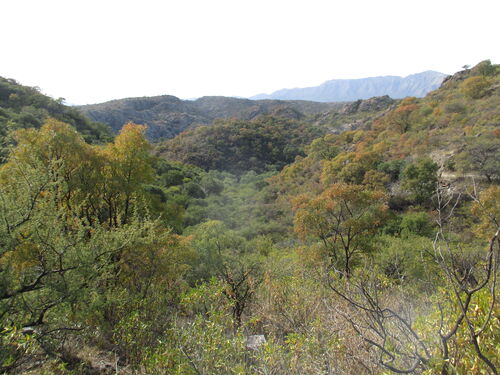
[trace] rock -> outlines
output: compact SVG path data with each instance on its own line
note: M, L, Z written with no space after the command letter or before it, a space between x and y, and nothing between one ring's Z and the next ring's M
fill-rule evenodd
M469 77L470 75L470 69L467 69L460 71L452 75L447 76L442 82L440 88L444 88L450 84L452 82L457 82L462 81Z
M366 124L363 120L358 120L355 122L342 124L338 126L333 128L329 128L330 133L335 134L340 134L346 131L351 131L356 130Z
M266 340L264 335L252 335L247 337L246 345L246 349L249 350L255 351L259 349L260 347L266 343Z
M21 333L24 335L34 335L32 334L36 333L35 329L32 327L24 327L21 329Z
M392 99L387 95L383 96L375 97L369 99L363 100L358 100L351 103L346 104L343 109L341 109L340 113L345 114L352 114L358 112L374 112L382 110L388 108L396 101Z
M395 101L387 95L383 96L375 97L365 100L361 101L358 111L361 112L370 112L379 111L387 108L391 106Z

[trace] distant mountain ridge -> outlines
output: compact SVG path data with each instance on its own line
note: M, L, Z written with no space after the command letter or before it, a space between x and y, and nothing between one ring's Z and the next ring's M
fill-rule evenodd
M330 102L353 101L360 99L366 99L377 96L382 96L387 95L395 99L403 98L408 96L423 97L429 92L438 88L447 75L436 71L427 71L410 75L405 77L393 76L384 76L355 79L336 79L327 81L318 86L302 88L282 89L269 94L260 94L249 98L255 100L269 99L282 100L303 100L321 102Z
M83 113L93 120L107 124L117 133L123 125L130 122L148 125L147 135L150 140L155 140L172 138L183 131L202 125L210 124L217 118L231 118L243 120L251 120L262 115L270 115L296 120L315 117L330 118L331 114L348 110L350 103L371 98L387 98L382 100L377 99L377 103L384 103L384 108L390 105L391 98L402 98L408 96L422 97L440 86L446 75L438 72L428 71L401 78L394 76L378 77L350 80L336 80L328 81L319 86L299 89L284 89L269 95L262 94L251 99L219 96L207 96L196 99L184 100L168 95L119 99L97 104L77 106Z
M204 97L194 100L182 100L174 96L164 95L162 96L120 99L98 104L87 105L78 107L84 114L94 120L108 124L115 132L119 131L124 124L131 122L148 125L147 135L149 139L154 140L173 137L185 130L196 126L209 124L218 118L234 118L244 120L250 120L262 115L270 115L294 119L300 119L308 115L314 115L341 108L346 103L324 103L303 101L255 100L228 97L210 96Z

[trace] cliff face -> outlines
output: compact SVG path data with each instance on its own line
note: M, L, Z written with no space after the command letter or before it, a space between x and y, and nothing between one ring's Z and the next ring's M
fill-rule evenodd
M327 81L320 85L314 87L287 89L283 89L270 94L262 94L252 97L252 99L307 100L322 102L355 101L353 100L366 99L376 96L382 96L387 95L393 98L403 98L407 96L423 97L429 92L438 88L446 75L435 71L427 71L421 73L410 75L406 77L390 76L374 77L359 79L351 79L333 80Z

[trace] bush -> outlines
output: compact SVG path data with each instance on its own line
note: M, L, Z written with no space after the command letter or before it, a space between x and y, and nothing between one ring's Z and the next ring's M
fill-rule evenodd
M403 215L400 225L402 235L414 234L420 236L427 237L431 237L433 234L433 227L430 216L425 212L410 212Z
M462 87L462 91L467 98L474 99L479 99L486 95L491 84L489 80L483 77L478 76L474 76L467 79L463 82Z
M402 188L410 193L410 198L414 203L421 204L428 203L434 194L437 187L437 177L438 165L428 158L425 158L409 165L403 170Z

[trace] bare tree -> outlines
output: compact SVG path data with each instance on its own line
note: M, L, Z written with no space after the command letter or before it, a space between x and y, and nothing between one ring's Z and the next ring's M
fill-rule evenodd
M496 290L498 272L499 240L500 229L497 218L490 214L489 218L495 229L490 238L487 248L474 251L464 248L459 241L452 241L449 228L456 209L462 201L462 196L447 195L438 189L437 230L432 250L427 251L437 265L443 276L443 285L446 289L447 299L435 305L428 301L428 309L438 309L439 322L429 322L436 327L434 334L436 343L441 346L439 358L434 358L433 342L419 332L415 326L415 319L418 314L415 310L414 301L404 299L404 291L391 299L384 295L384 287L376 276L369 272L364 279L359 278L347 280L342 278L329 277L328 284L335 294L348 302L349 309L339 312L375 353L378 364L386 369L399 374L419 373L430 366L433 359L441 359L441 375L455 374L454 366L458 363L460 356L454 344L458 334L468 336L471 351L482 361L491 374L497 375L498 371L493 359L487 356L480 338L491 325L494 319L493 313L497 303ZM477 323L474 298L480 293L487 293L489 305L481 324ZM474 192L468 195L478 205L483 205L474 186Z
M462 324L465 324L472 345L477 355L489 368L493 374L498 375L498 370L491 360L485 356L479 342L479 338L490 324L496 303L496 290L498 266L498 251L500 228L496 217L489 217L496 228L495 232L490 238L488 247L485 253L478 252L471 255L458 244L454 244L448 237L446 227L453 215L460 200L460 196L447 198L438 189L438 216L437 220L438 228L433 246L434 258L446 277L447 284L454 298L453 302L458 308L459 314L455 317L451 329L446 330L443 323L446 318L440 305L441 318L438 333L440 338L444 363L441 374L449 374L449 363L450 357L449 342L457 333ZM471 317L473 313L472 302L474 295L485 289L489 290L491 302L484 322L481 327L476 328L473 323ZM469 194L470 198L479 205L483 204L480 199L474 183L473 193Z

